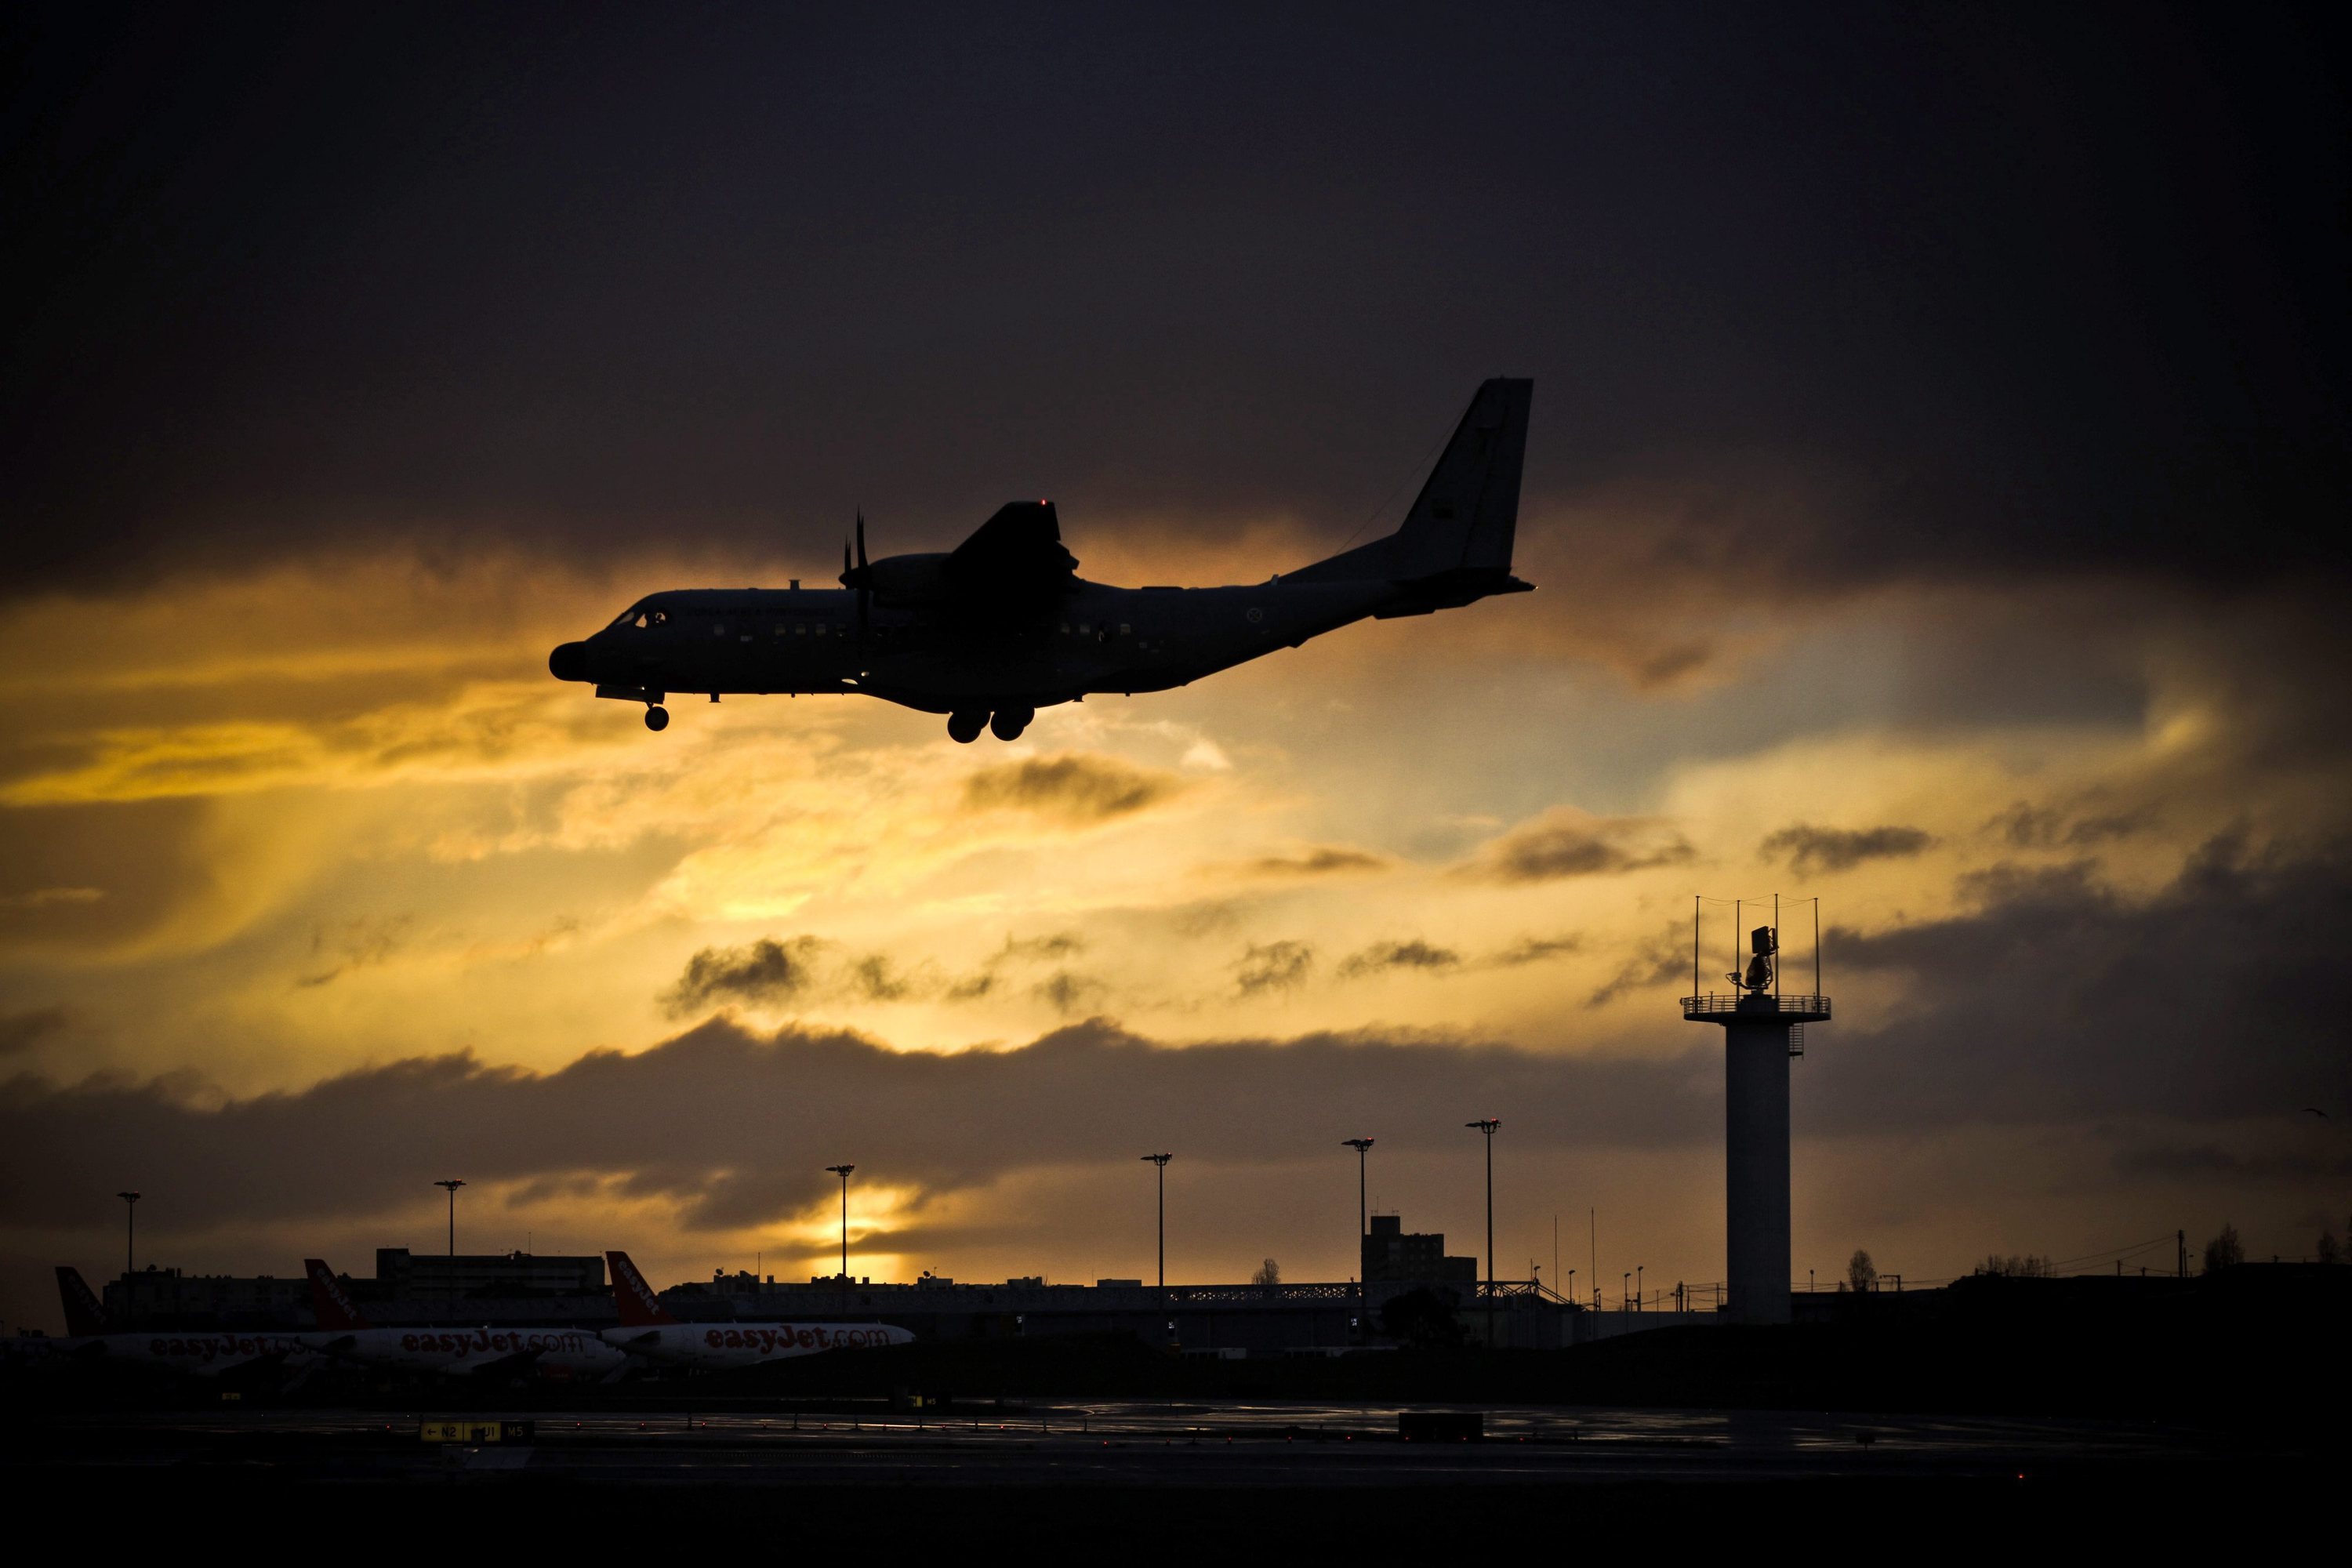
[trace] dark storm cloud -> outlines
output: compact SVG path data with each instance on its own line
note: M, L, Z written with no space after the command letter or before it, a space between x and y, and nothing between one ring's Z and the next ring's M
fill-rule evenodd
M2032 805L2021 800L1985 824L1985 831L1996 835L2016 848L2078 848L2132 836L2156 826L2158 820L2152 808L2078 816L2054 807Z
M1528 937L1508 948L1489 955L1485 962L1495 967L1513 967L1542 962L1582 951L1584 944L1580 937L1572 933L1546 938Z
M1554 811L1506 833L1484 847L1463 871L1475 878L1509 884L1530 883L1580 877L1615 874L1688 861L1695 852L1682 837L1644 819L1597 819L1572 811Z
M770 1011L795 1010L822 1000L874 1005L937 999L961 1003L999 994L1010 972L1059 963L1085 951L1087 943L1073 932L1054 932L1033 938L1007 938L1003 946L968 973L950 977L929 962L908 965L887 952L850 951L835 941L810 934L761 938L745 946L699 949L689 960L679 978L659 999L670 1017L683 1017L711 1008L740 1005ZM1108 989L1098 980L1060 969L1030 986L1031 993L1069 1016L1098 1004Z
M985 767L966 779L962 804L970 811L1017 810L1077 826L1087 826L1144 810L1181 792L1185 783L1173 774L1141 768L1112 757L1078 753L1029 759Z
M1418 939L1409 941L1375 943L1349 956L1341 964L1338 973L1344 979L1399 970L1428 972L1442 972L1458 969L1463 962L1460 952L1434 946Z
M888 1002L907 999L916 990L916 982L903 972L885 954L869 954L856 959L849 966L849 975L855 990L863 999L874 1002Z
M1097 978L1065 970L1057 970L1031 987L1032 994L1052 1005L1059 1015L1073 1016L1097 1005L1108 994L1108 984Z
M1686 965L1689 955L1682 926L1672 922L1660 929L1645 945L1626 958L1611 978L1587 998L1587 1009L1601 1007L1618 997L1640 990L1686 981L1692 973Z
M1269 855L1251 860L1237 868L1243 876L1276 880L1368 874L1387 869L1391 863L1383 857L1347 846L1317 845L1292 855Z
M2217 1141L2191 1142L2134 1142L2118 1150L2114 1157L2116 1169L2126 1174L2195 1180L2290 1180L2301 1182L2352 1177L2352 1147L2340 1142L2327 1149L2289 1149L2273 1142L2261 1149L2232 1148Z
M1003 946L973 972L946 984L943 994L949 1001L973 1001L995 993L1004 981L1007 971L1058 963L1085 952L1087 943L1075 932L1061 931L1028 938L1007 937ZM1075 1001L1077 992L1067 988L1051 995L1033 986L1033 993L1054 1002L1065 1013L1075 1010L1073 1006L1062 1006L1059 997Z
M205 864L201 846L205 804L191 798L0 809L0 942L2 947L103 949L142 936L214 889L214 875Z
M1991 1121L2060 1121L2147 1112L2193 1123L2294 1115L2301 1106L2352 1100L2352 1064L2337 1005L2344 952L2352 947L2352 863L2343 852L2256 856L2228 837L2210 843L2156 897L2136 901L2102 885L2088 864L2029 870L2000 868L1968 882L1976 907L1961 915L1864 934L1833 929L1824 939L1827 988L1860 969L1874 977L1872 1016L1847 1010L1822 1031L1821 1048L1836 1061L1811 1093L1820 1124L1846 1130Z
M1769 860L1785 857L1791 870L1802 876L1815 870L1837 872L1871 859L1914 858L1934 844L1934 837L1919 828L1897 826L1885 826L1865 829L1832 829L1800 823L1769 835L1759 846L1759 855Z
M812 985L814 963L827 944L820 938L802 936L783 941L765 937L741 947L700 949L689 960L684 972L664 997L664 1008L673 1016L684 1016L714 1005L737 1002L767 1007L796 1000Z
M0 1057L20 1054L63 1030L68 1021L66 1009L55 1006L0 1015Z
M359 917L314 929L311 946L312 962L324 963L299 975L295 982L297 988L315 988L328 984L350 971L383 964L407 945L415 919L405 914L393 917Z
M1246 996L1270 991L1292 989L1305 982L1315 960L1312 945L1297 940L1280 940L1264 944L1251 943L1231 967L1235 971L1238 994Z
M1366 1034L1163 1047L1097 1021L1065 1028L1016 1049L948 1055L898 1052L855 1034L786 1029L767 1037L717 1019L639 1054L597 1051L551 1074L488 1066L465 1054L362 1068L306 1089L194 1107L161 1084L97 1079L70 1088L24 1076L0 1085L0 1224L49 1225L85 1192L168 1178L180 1224L379 1215L411 1205L420 1173L460 1160L476 1184L519 1182L546 1194L593 1181L592 1191L676 1202L695 1228L763 1223L824 1198L820 1153L855 1146L861 1168L922 1192L965 1187L1038 1166L1123 1161L1155 1140L1176 1143L1205 1162L1325 1160L1329 1126L1372 1124L1401 1106L1467 1101L1517 1105L1530 1143L1654 1147L1704 1135L1714 1124L1715 1068L1707 1053L1649 1061L1567 1058L1494 1046ZM1447 1143L1448 1121L1382 1134L1402 1147Z
M1645 552L1655 566L1791 584L2126 569L2197 583L2275 577L2326 564L2347 491L2347 129L2327 13L2280 7L1485 7L1468 23L1419 8L1284 13L1103 8L1024 14L313 7L17 6L0 38L9 93L0 170L15 266L0 339L0 469L18 588L391 537L461 549L520 537L584 553L685 538L734 552L827 559L860 499L889 549L948 543L1010 495L1056 494L1084 556L1088 517L1185 514L1210 531L1278 513L1342 535L1486 374L1539 380L1529 512L1613 481L1672 480L1677 499ZM1706 656L1681 642L1652 657L1662 680Z

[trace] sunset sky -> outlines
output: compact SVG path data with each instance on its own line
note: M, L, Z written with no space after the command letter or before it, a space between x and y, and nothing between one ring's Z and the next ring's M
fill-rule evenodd
M0 353L0 1319L58 1329L49 1267L120 1268L122 1187L139 1188L142 1262L241 1274L443 1244L441 1176L462 1176L461 1248L629 1249L657 1280L830 1269L836 1162L853 1161L852 1268L878 1279L1150 1276L1152 1150L1167 1149L1171 1279L1351 1277L1358 1133L1379 1205L1475 1249L1482 1116L1494 1116L1498 1273L1591 1283L1723 1277L1720 1032L1682 1023L1694 897L1819 900L1833 1022L1793 1069L1795 1270L1834 1277L1856 1246L1911 1280L1952 1277L1990 1251L2071 1257L2234 1221L2252 1256L2300 1256L2352 1215L2352 903L2347 111L2335 26L2290 9L1833 5L1254 8L927 9L19 6L0 21L9 273ZM952 744L938 719L855 698L679 700L667 733L547 675L546 652L658 587L830 583L856 508L879 552L950 547L1008 498L1053 496L1082 576L1116 584L1255 582L1391 528L1480 378L1536 381L1516 568L1538 592L1344 631L1172 693L1046 709L1019 743ZM1729 906L1708 905L1705 976L1729 967Z

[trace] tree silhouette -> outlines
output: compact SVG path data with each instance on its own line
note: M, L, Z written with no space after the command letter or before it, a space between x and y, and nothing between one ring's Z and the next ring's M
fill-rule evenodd
M1848 1268L1848 1280L1853 1291L1867 1292L1873 1288L1878 1277L1870 1254L1864 1249L1857 1248L1850 1258Z
M1252 1278L1252 1283L1263 1287L1276 1286L1281 1282L1280 1270L1276 1259L1266 1257Z
M2342 1262L2342 1251L2333 1228L2323 1228L2316 1244L2316 1261L2322 1264L2332 1265Z
M2221 1231L2206 1244L2203 1250L2203 1270L2209 1274L2216 1273L2244 1263L2244 1251L2241 1238L2232 1223L2225 1222Z

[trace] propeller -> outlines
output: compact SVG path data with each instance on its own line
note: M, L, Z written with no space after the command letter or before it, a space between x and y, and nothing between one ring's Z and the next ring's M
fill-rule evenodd
M839 581L856 591L856 645L860 664L865 661L870 627L871 575L866 549L865 526L861 507L856 513L855 527L855 564L853 569L851 540L845 538L844 543L844 571Z

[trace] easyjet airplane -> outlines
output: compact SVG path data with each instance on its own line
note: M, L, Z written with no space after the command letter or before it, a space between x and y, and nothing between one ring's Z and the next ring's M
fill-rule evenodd
M914 1336L905 1329L888 1325L811 1322L735 1322L682 1323L661 1306L656 1295L625 1251L607 1252L621 1327L604 1331L603 1339L622 1351L656 1363L696 1370L740 1369L838 1349L871 1348L912 1342Z
M60 1354L77 1363L130 1366L141 1370L213 1377L233 1373L242 1374L279 1368L305 1373L316 1366L316 1358L296 1335L277 1332L159 1331L134 1332L109 1331L102 1305L75 1268L59 1265L56 1270L69 1335L58 1348Z
M324 1261L312 1258L305 1260L319 1331L300 1337L310 1349L336 1359L401 1371L467 1377L539 1375L559 1379L605 1379L630 1367L629 1357L589 1330L555 1328L458 1329L373 1327Z

